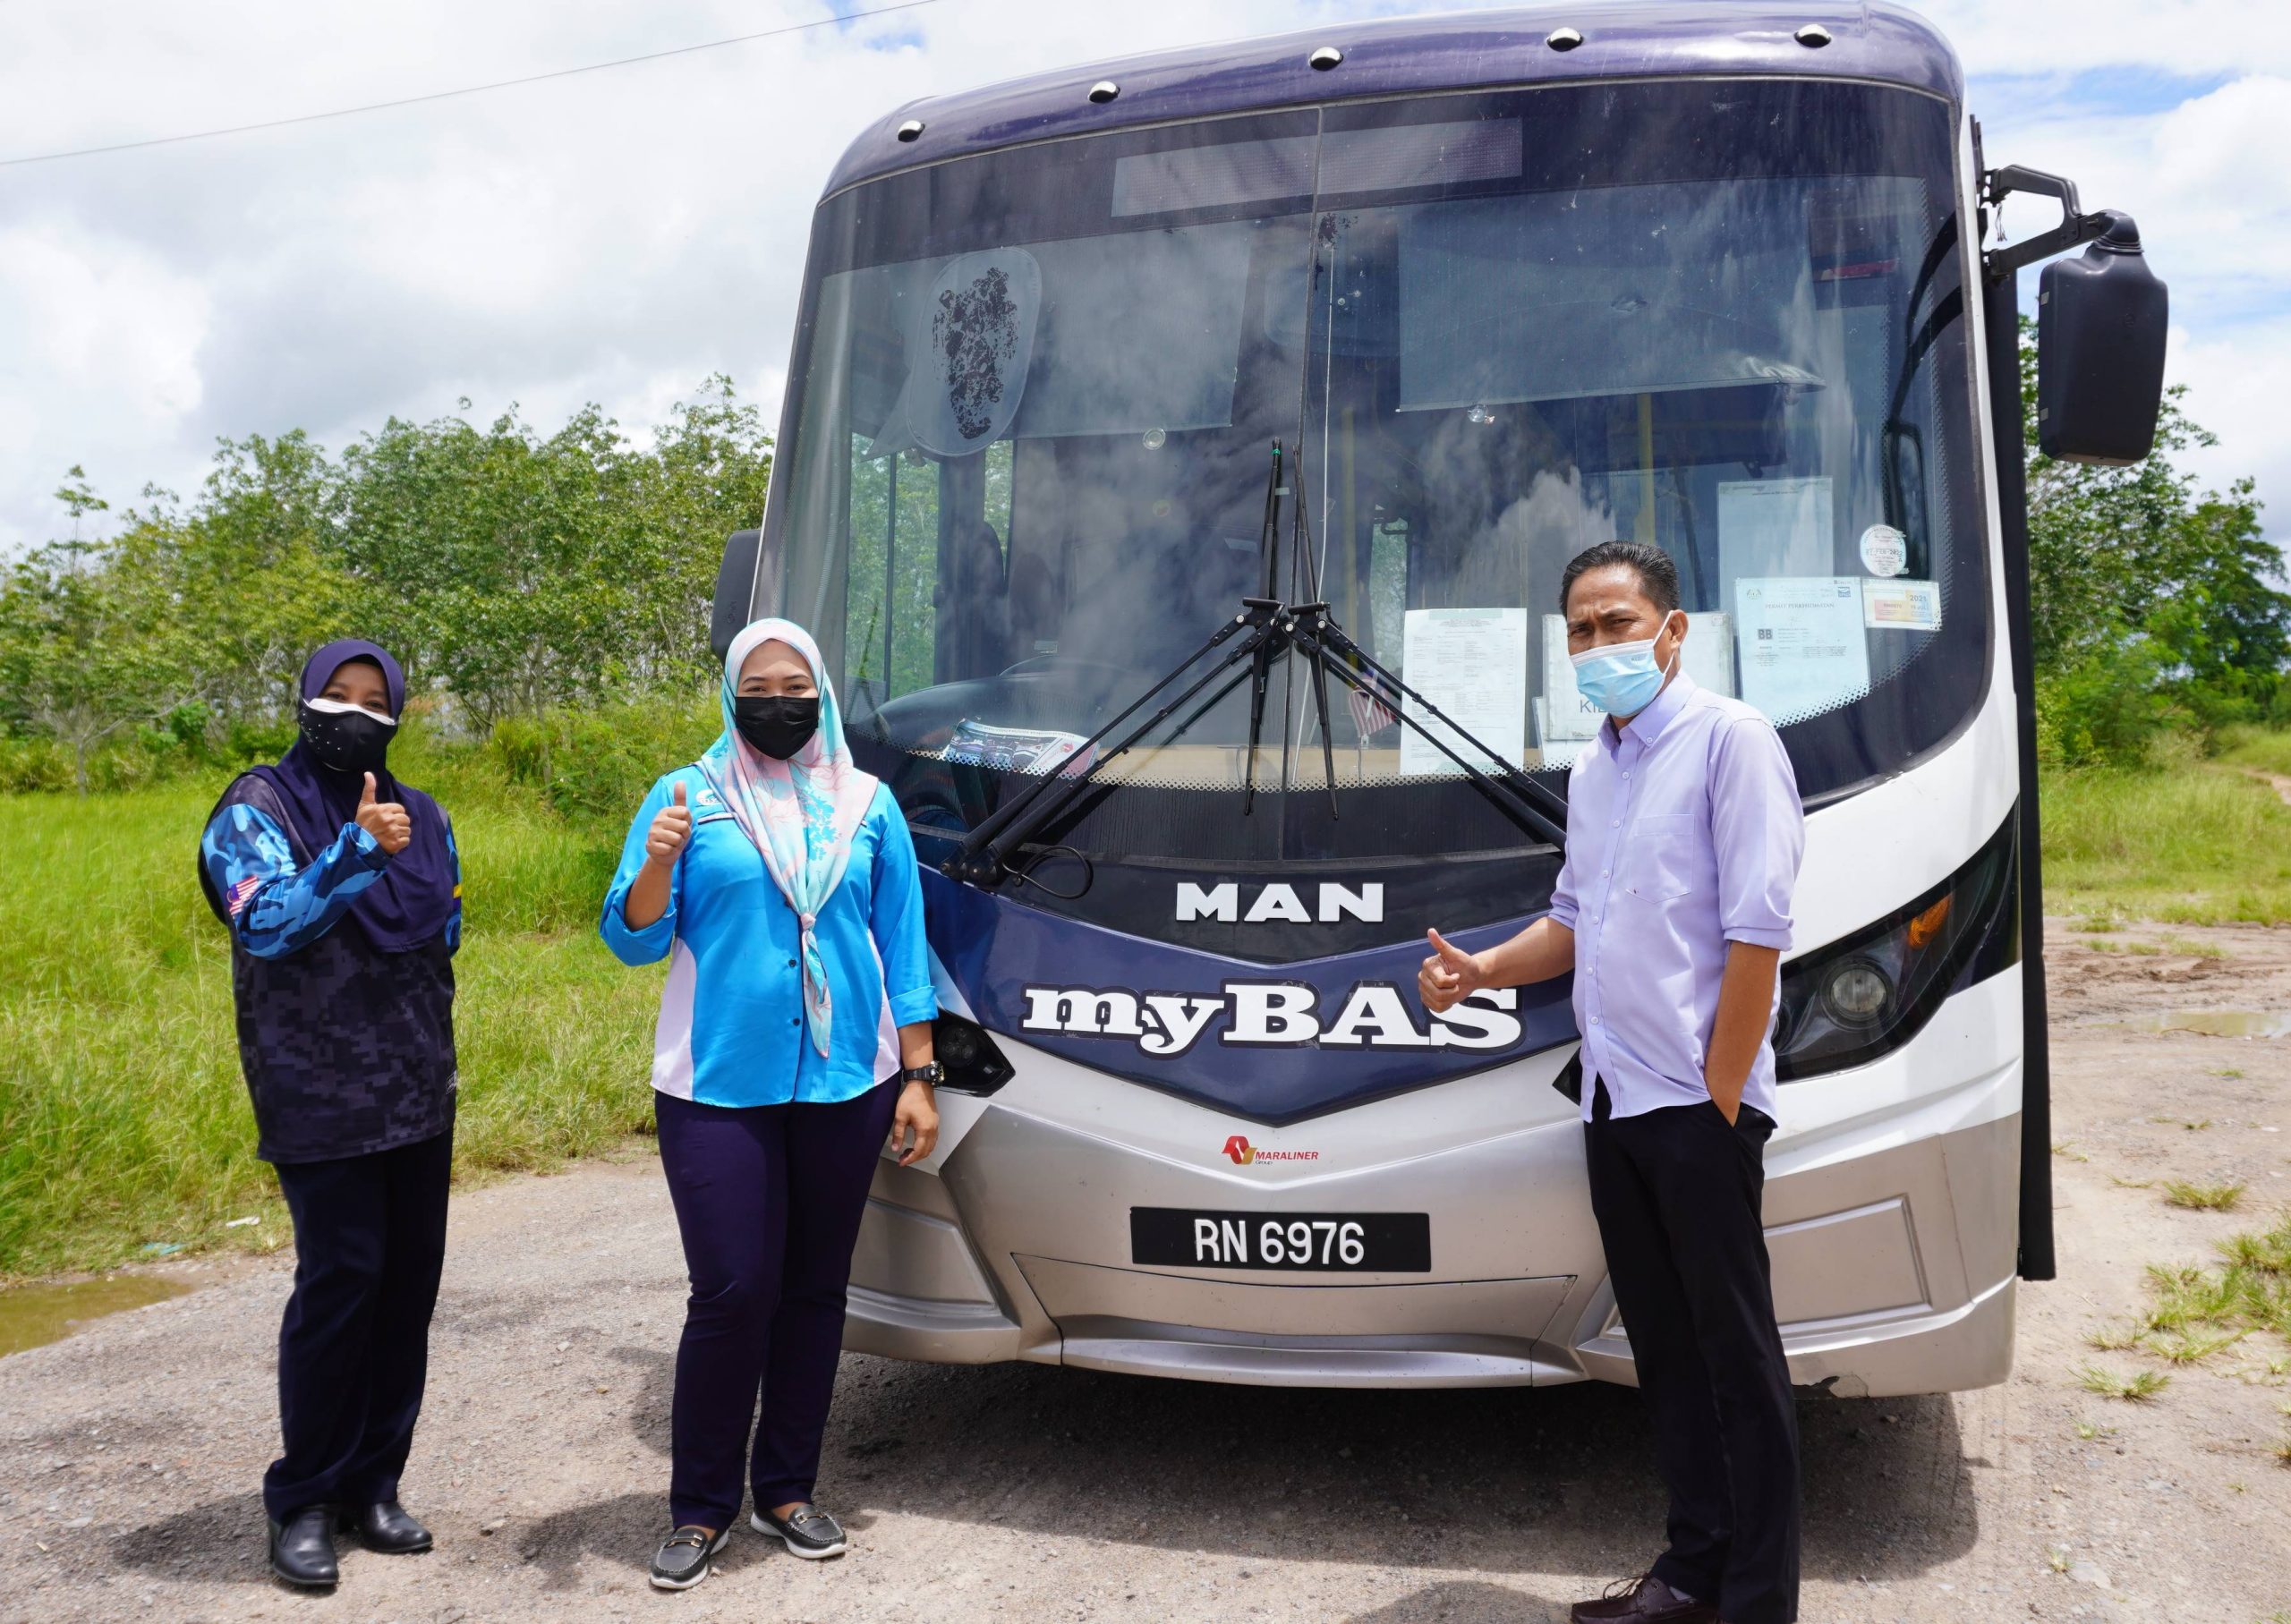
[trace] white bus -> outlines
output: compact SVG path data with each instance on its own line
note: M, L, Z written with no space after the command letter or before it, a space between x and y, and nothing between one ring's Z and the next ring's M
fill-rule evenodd
M1235 1382L1388 1387L1633 1380L1585 1189L1566 985L1484 993L1435 1019L1413 991L1425 925L1484 946L1546 909L1561 857L1567 766L1598 724L1571 685L1556 591L1567 559L1612 536L1655 542L1676 559L1691 616L1688 669L1776 723L1806 799L1808 843L1776 1042L1783 1086L1765 1197L1777 1308L1796 1382L1843 1395L1939 1391L1999 1382L2011 1366L2016 1283L2052 1269L2014 275L2045 254L2091 245L2044 274L2042 437L2056 455L2121 462L2146 454L2159 392L2165 299L2124 216L2082 213L2065 182L1986 162L1950 47L1911 12L1826 2L1786 11L1703 4L1411 18L1136 58L901 107L852 144L817 207L766 520L728 546L716 608L720 644L753 614L784 613L818 634L863 763L894 789L916 835L942 998L943 1139L925 1164L880 1167L855 1266L847 1346L915 1360L1044 1362ZM1983 254L1992 209L2012 190L2056 196L2064 218L2040 240Z

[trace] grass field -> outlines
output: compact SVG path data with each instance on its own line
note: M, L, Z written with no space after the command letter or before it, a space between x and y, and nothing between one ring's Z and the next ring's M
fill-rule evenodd
M2185 760L2157 769L2135 772L2091 771L2048 775L2041 789L2048 912L2151 918L2176 923L2291 923L2291 805L2250 768L2291 775L2291 733L2254 733L2238 739L2217 760Z
M227 947L193 880L192 843L220 782L91 797L0 795L0 838L12 882L0 894L0 1279L109 1266L151 1246L274 1246L287 1233L272 1178L252 1154L253 1132L233 1036ZM463 1174L536 1168L614 1147L650 1127L645 1075L660 974L625 970L595 940L592 923L617 846L617 829L571 825L481 755L430 755L400 762L453 812L465 863L466 937L457 965L462 1093L456 1166ZM2059 774L2043 786L2048 909L2189 922L2291 923L2291 810L2246 768L2291 772L2291 735L2248 735L2216 761L2186 761L2156 772ZM253 1213L257 1226L224 1227Z
M0 796L0 848L8 851L10 881L0 900L0 1278L106 1266L156 1244L272 1246L287 1232L272 1177L252 1155L253 1130L233 1031L227 941L200 896L192 863L195 837L220 785L217 783L97 797ZM621 967L593 936L593 920L614 855L607 835L577 833L538 803L479 771L424 774L453 814L464 862L465 941L456 962L461 1095L456 1147L459 1171L535 1168L618 1144L650 1121L649 1045L660 975ZM228 1220L260 1213L260 1224L229 1230Z

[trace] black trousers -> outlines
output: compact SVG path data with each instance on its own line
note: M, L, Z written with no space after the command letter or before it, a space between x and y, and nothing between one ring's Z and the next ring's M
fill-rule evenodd
M692 1289L677 1361L671 1422L670 1513L674 1523L723 1529L737 1520L745 1457L755 1507L766 1509L813 1498L841 1346L853 1255L874 1170L895 1111L899 1084L887 1081L848 1101L724 1108L655 1093L660 1152L684 1247Z
M1671 1494L1667 1548L1653 1572L1674 1588L1716 1605L1725 1624L1787 1624L1798 1617L1800 1491L1795 1406L1775 1314L1761 1217L1764 1145L1775 1124L1746 1107L1733 1125L1709 1101L1614 1118L1604 1082L1595 1082L1593 1120L1585 1127L1589 1189L1619 1307L1655 1432L1658 1466Z
M281 1326L277 1370L284 1452L268 1468L264 1485L265 1508L275 1519L315 1504L367 1505L396 1499L424 1390L429 1330L444 1257L452 1135L450 1131L412 1144L366 1155L275 1167L293 1219L297 1257L294 1284Z

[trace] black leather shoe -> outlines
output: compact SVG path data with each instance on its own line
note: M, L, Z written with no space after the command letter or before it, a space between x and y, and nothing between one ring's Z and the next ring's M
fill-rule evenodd
M343 1508L338 1526L341 1531L353 1533L364 1547L378 1553L396 1554L428 1552L434 1543L430 1532L394 1501Z
M687 1525L677 1527L658 1550L651 1566L650 1581L655 1588L680 1590L695 1586L711 1575L714 1557L729 1543L729 1527L711 1535L701 1526Z
M759 1533L779 1537L793 1554L809 1560L821 1560L842 1554L847 1547L845 1534L834 1518L808 1501L796 1505L784 1519L760 1507L752 1515L752 1526Z
M332 1589L338 1582L339 1571L333 1534L334 1513L332 1508L323 1505L302 1508L282 1522L274 1519L268 1522L270 1568L276 1577L289 1585L306 1589Z
M1576 1603L1570 1611L1571 1624L1720 1624L1716 1608L1677 1591L1650 1573L1636 1580L1619 1581L1602 1598Z

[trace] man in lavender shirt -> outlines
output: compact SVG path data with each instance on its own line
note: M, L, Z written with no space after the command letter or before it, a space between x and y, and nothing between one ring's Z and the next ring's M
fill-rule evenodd
M1798 1616L1799 1498L1795 1407L1773 1305L1761 1215L1763 1145L1775 1128L1775 1063L1770 1040L1802 845L1802 812L1791 764L1773 727L1750 705L1699 689L1679 667L1687 627L1673 560L1653 546L1616 541L1596 546L1570 562L1561 583L1570 650L1584 696L1611 714L1571 769L1565 858L1548 914L1500 946L1467 955L1432 931L1418 984L1427 1008L1444 1011L1474 990L1541 981L1571 970L1581 1050L1587 1168L1594 1211L1671 1498L1667 1549L1645 1576L1571 1611L1571 1620L1678 1624L1785 1624Z

